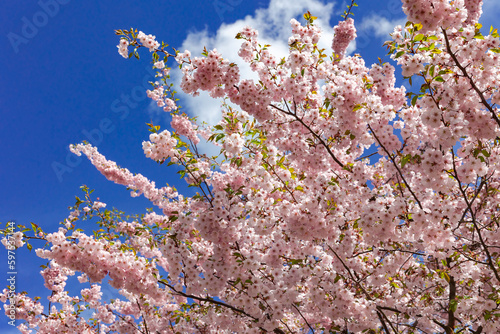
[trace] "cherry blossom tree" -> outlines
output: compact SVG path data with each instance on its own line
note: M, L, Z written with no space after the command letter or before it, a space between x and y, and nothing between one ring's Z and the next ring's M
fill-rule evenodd
M144 195L159 210L128 218L93 198L87 186L58 232L47 233L35 226L35 236L23 230L2 241L9 249L44 240L35 253L50 262L41 273L50 292L50 309L23 293L15 296L15 318L25 321L18 328L25 333L129 333L500 333L500 123L497 105L500 101L500 36L493 27L487 36L480 33L481 0L402 0L408 23L395 29L386 48L414 89L396 87L395 67L385 62L367 67L361 56L345 54L347 47L357 34L350 12L354 2L336 27L331 51L317 48L321 31L310 12L304 15L305 25L292 18L288 57L276 59L269 46L259 44L257 31L247 26L235 36L242 42L239 54L250 66L259 80L240 78L240 67L214 50L205 50L202 57L172 50L152 36L136 30L117 30L119 53L126 58L151 53L157 78L147 95L171 115L171 132L149 123L151 134L143 144L145 156L167 166L176 165L182 177L197 193L187 198L168 185L163 187L108 160L87 142L70 147L76 155L84 154L107 179L130 188L132 196ZM195 96L204 90L214 98L223 98L222 119L216 126L200 125L179 108L167 67L177 65L182 69L182 91ZM85 286L79 295L70 295L66 288L67 277L77 274ZM110 301L102 299L101 287L105 278L123 297ZM95 219L101 227L89 236L78 229L79 220ZM201 139L219 147L220 156L212 158L198 149ZM8 316L11 312L9 290L0 295ZM81 313L91 309L91 318Z

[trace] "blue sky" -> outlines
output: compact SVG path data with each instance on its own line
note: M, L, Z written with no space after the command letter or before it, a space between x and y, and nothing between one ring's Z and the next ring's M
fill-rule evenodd
M112 207L139 214L152 205L143 198L131 198L125 188L109 182L86 160L68 153L68 145L86 140L98 146L100 152L133 172L141 173L161 185L167 182L185 190L174 171L145 158L141 147L148 134L146 123L152 120L165 128L170 122L145 97L143 82L151 81L149 53L143 53L140 62L134 59L126 60L117 53L118 37L113 34L115 29L137 28L181 50L188 47L194 55L199 55L204 46L217 49L234 62L239 42L232 39L241 27L248 24L262 31L262 41L271 44L278 54L285 52L289 29L288 20L308 10L318 17L326 36L331 37L332 31L347 3L341 1L299 0L247 1L238 0L172 1L130 1L25 0L21 1L4 1L0 15L1 38L0 121L1 152L0 177L0 222L5 223L10 220L26 225L31 221L41 226L46 231L54 231L68 214L67 207L74 204L74 196L83 194L79 188L83 183L95 190L94 195ZM377 1L359 0L354 12L359 38L350 50L362 55L369 65L387 53L381 46L396 23L405 23L399 0ZM18 274L18 291L26 290L32 295L45 294L38 272L40 262L25 250L19 250L17 254ZM181 103L187 112L211 122L216 121L219 102L209 101L205 95L197 99L182 98ZM500 3L490 0L486 4L485 26L492 24L500 11ZM5 286L6 251L2 246L0 253L0 286ZM11 329L6 324L7 318L0 316L0 331ZM326 47L332 43L327 37L324 42Z

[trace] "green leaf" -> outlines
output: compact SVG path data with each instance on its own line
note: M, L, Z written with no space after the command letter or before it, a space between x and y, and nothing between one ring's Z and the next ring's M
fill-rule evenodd
M477 32L474 37L476 39L480 39L480 40L484 39L484 36L479 32Z
M458 301L455 299L451 300L450 299L449 307L450 311L455 312L457 309L458 305Z
M414 41L422 41L424 39L425 35L423 34L419 34L414 37Z
M399 58L401 56L406 52L402 51L398 51L400 52L396 53L395 58Z
M216 141L217 142L225 136L222 132L221 134L218 134L215 139Z
M434 75L435 65L432 65L429 69L429 74L432 78Z
M404 167L409 161L411 157L411 155L409 154L405 155L401 160L401 168L405 168ZM415 97L417 97L416 95Z
M410 105L415 106L416 102L418 98L418 95L416 95L412 98L411 103L412 104Z

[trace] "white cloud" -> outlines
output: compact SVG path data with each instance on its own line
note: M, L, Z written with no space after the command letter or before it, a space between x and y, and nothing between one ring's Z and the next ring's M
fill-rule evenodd
M322 29L322 37L318 46L327 50L331 50L331 44L333 36L333 27L329 24L331 16L335 14L333 10L333 3L324 3L318 0L291 1L285 0L271 0L268 7L257 9L255 13L233 23L223 23L214 34L209 34L207 30L193 32L189 33L179 49L181 51L190 50L193 56L200 56L204 45L209 50L215 48L226 58L239 65L241 78L257 78L247 64L243 62L237 54L242 41L234 39L236 35L244 26L250 26L258 31L260 44L271 44L270 50L278 59L284 57L288 54L288 39L291 34L290 19L300 17L308 11L319 19L314 23ZM220 118L220 112L221 100L212 99L207 93L201 92L199 96L195 97L188 96L180 92L181 103L185 111L192 116L198 116L198 120L213 124L217 123ZM180 71L173 71L173 77L178 88L180 82ZM355 42L347 49L348 53L353 51L355 47Z
M401 18L390 20L378 14L372 14L372 15L363 19L359 25L359 30L371 36L375 35L376 36L386 40L390 39L389 34L393 32L395 26L400 25L404 26L406 22L406 18Z

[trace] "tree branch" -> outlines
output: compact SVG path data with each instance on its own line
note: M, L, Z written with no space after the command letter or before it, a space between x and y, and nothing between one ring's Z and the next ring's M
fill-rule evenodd
M453 334L455 326L455 320L454 311L451 304L456 302L455 297L456 299L456 283L453 276L448 276L450 277L449 286L449 296L448 315L447 334Z
M176 290L173 286L166 282L162 280L158 280L158 282L168 287L177 294L187 298L190 298L196 300L210 303L225 307L232 310L233 311L244 315L254 320L258 320L258 318L252 316L244 311L233 306L219 301L217 301L209 297L207 298L200 297L192 295Z
M339 256L333 249L329 244L328 247L333 254L334 254L344 267L347 271L352 280L356 283L363 293L364 293L368 300L372 300L371 296L369 294L362 285L354 276L350 270L344 262Z
M385 323L385 322L380 311L378 311L376 312L379 319L382 325L382 326L387 334L390 334L390 332L386 324Z
M474 211L471 203L467 198L467 194L463 188L456 169L455 156L452 148L451 150L453 161L453 166L454 176L458 184L459 189L462 194L464 200L470 213L471 213L472 223L478 235L481 244L487 256L488 265L494 273L496 279L500 282L500 276L492 260L492 257L486 244L482 236L481 231L478 226L476 220Z
M445 29L441 28L445 39L446 48L448 53L454 61L456 66L460 69L462 73L469 81L472 87L478 95L480 99L482 104L489 110L491 114L493 119L494 119L500 128L500 120L493 109L488 102L481 91L474 82L471 76L467 73L466 68L461 65L456 56L452 51L448 37Z
M412 195L413 197L416 201L417 202L420 209L423 210L421 203L413 191L404 177L401 171L397 165L396 162L392 156L382 143L380 141L376 135L374 130L373 130L369 124L368 123L368 127L379 144L383 149L391 160L396 169L401 177L403 181Z
M272 104L270 104L270 106L284 113L293 117L303 125L315 138L319 140L322 145L324 146L328 153L332 158L340 167L344 169L344 164L338 160L331 150L329 146L325 143L321 137L317 134L301 119L295 114L291 112L287 111Z
M303 315L299 309L296 305L292 303L292 305L298 312L312 332L314 334L314 330L310 324L309 324L307 320Z

